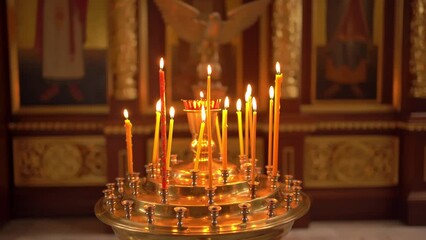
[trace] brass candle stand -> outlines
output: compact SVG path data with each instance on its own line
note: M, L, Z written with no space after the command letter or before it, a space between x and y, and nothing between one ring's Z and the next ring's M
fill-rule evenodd
M279 182L279 173L272 177L270 171L266 174L255 174L255 182L250 178L250 174L253 170L245 155L234 161L241 164L228 163L228 168L224 170L219 158L213 158L213 173L211 177L208 173L208 161L206 151L207 147L203 146L198 169L194 171L194 159L187 161L177 161L167 173L168 177L168 188L162 188L162 179L159 171L160 165L146 164L147 177L141 178L138 173L129 174L124 178L117 178L115 183L107 184L107 188L103 192L104 196L95 204L95 215L103 222L111 227L118 239L151 240L163 240L169 238L179 240L189 239L193 240L197 239L214 240L223 239L234 240L238 239L253 240L261 240L280 239L290 231L293 225L294 221L306 214L310 207L310 198L302 192L301 181L293 179L289 174L283 177L284 182ZM187 112L193 139L198 139L199 116L189 116L198 114L195 109ZM210 178L213 183L213 188L209 187ZM193 140L191 144L193 150L196 145Z

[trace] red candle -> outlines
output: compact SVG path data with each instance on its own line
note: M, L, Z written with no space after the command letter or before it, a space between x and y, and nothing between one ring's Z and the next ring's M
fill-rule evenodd
M160 121L161 127L161 150L160 152L162 168L162 188L165 189L167 188L166 164L167 139L166 132L167 125L166 120L166 106L165 77L163 69L164 65L164 61L162 57L160 60L159 79L160 92L161 108L161 117Z

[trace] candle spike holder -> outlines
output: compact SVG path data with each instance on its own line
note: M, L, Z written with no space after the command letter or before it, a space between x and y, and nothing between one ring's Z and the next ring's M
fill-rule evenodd
M280 239L290 231L295 221L307 213L310 207L310 199L302 190L300 181L294 179L290 182L279 183L279 174L274 175L257 173L256 182L252 185L251 172L251 164L244 154L235 159L229 158L227 173L223 169L217 153L213 152L213 159L211 159L212 175L209 174L208 163L205 150L202 150L198 171L191 171L194 167L194 157L177 161L168 172L164 172L168 181L164 189L161 161L147 167L149 173L146 178L140 178L138 173L128 174L103 190L103 197L95 204L95 213L98 219L111 227L118 239L147 240L184 240L208 239L213 240L233 240L237 239L254 240L263 240ZM201 122L200 117L196 112L187 113L190 128L194 130L193 139L197 134L197 123ZM219 112L218 101L212 101L213 111ZM200 142L206 150L209 144L214 145L204 140ZM201 101L194 101L185 103L198 105ZM186 105L185 110L199 111ZM269 202L265 203L265 199L274 199ZM212 188L207 187L212 180ZM193 151L196 146L191 146ZM223 220L219 216L219 212Z
M222 181L223 184L227 184L228 182L229 173L229 169L221 169L221 173Z

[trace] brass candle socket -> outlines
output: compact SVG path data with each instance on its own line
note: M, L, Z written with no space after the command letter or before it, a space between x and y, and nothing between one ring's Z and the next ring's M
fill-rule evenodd
M196 170L192 169L191 171L190 169L191 177L191 181L192 179L191 184L192 186L196 186L197 185L197 181L199 172L199 170Z
M132 191L132 195L136 197L137 197L139 193L140 181L139 179L135 179L137 180L132 180L130 183L130 187Z
M251 163L246 162L245 164L244 162L244 170L245 180L249 182L250 180L251 182L251 172L252 168Z
M105 200L109 198L112 194L111 190L109 189L105 189L102 191L104 195L104 198Z
M293 200L293 193L286 193L284 198L285 206L286 209L289 210L291 209L291 204Z
M174 210L176 213L177 222L177 226L178 228L182 228L183 226L183 221L182 221L185 216L185 211L186 213L187 209L186 207L175 207Z
M219 215L219 213L222 208L220 206L214 205L212 205L208 207L209 211L210 211L211 221L211 225L215 227L215 225L216 227L218 222L217 219Z
M212 188L207 187L205 188L207 192L208 202L209 206L210 205L214 204L214 199L216 187L212 187Z
M278 202L277 199L273 198L268 198L265 200L267 204L267 216L270 218L275 216L274 210L275 210L277 202Z
M134 173L129 174L131 173L127 173L126 176L127 183L129 187L131 187L131 183L134 179L135 180L139 179L140 173L138 172L132 172Z
M251 204L249 203L241 203L237 206L242 210L240 212L242 216L241 220L243 224L247 223L248 221L248 215L250 212Z
M121 177L118 177L114 180L116 180L116 184L118 193L121 195L125 194L124 193L124 183L125 179Z
M118 198L114 195L109 196L106 200L106 203L109 213L114 214L114 213L116 209L116 198Z
M294 193L294 201L296 201L298 203L300 200L300 195L302 188L301 186L295 186L293 187Z
M121 203L123 206L126 219L131 219L133 208L134 201L129 199L125 199L127 200L122 200Z
M277 172L275 176L273 175L270 176L270 178L268 178L271 185L270 185L272 189L275 189L277 186L278 181L280 176L281 175Z
M160 189L161 203L166 204L167 204L168 200L167 199L168 193L168 189L166 188L162 188Z
M144 208L146 213L147 219L147 223L149 224L153 224L154 220L155 205L151 204L147 204L143 206L145 207Z
M114 193L115 195L115 183L107 183L106 185L107 189L109 189L113 195Z
M229 169L221 169L221 173L222 181L223 184L227 184L228 182L229 173Z
M251 199L255 199L257 196L256 194L257 188L259 184L259 182L255 181L254 182L250 181L249 184L249 197L250 195Z
M245 169L245 163L247 163L247 155L243 154L241 155L239 155L240 167L240 168L243 172Z
M291 188L292 183L293 179L293 176L291 175L284 175L284 180L285 188L286 190L290 190Z
M269 179L272 174L272 170L273 166L267 165L268 166L265 166L266 171L266 175L267 175Z
M146 164L145 167L147 175L148 178L153 179L155 178L155 168L153 163L148 163L150 164Z

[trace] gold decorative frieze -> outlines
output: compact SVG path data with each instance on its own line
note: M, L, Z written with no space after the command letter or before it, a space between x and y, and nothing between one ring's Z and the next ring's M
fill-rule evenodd
M410 70L414 77L412 80L411 95L416 98L426 98L426 44L425 46L426 38L426 0L415 0L411 3L413 4L412 11L411 29L410 33L411 43Z
M37 121L35 122L11 122L8 126L10 130L15 131L102 131L104 127L104 122L75 122L77 121L71 122L47 122Z
M302 17L302 1L296 0L274 0L273 17L273 33L272 37L273 49L273 62L280 62L282 66L286 66L283 69L283 73L286 77L282 84L282 98L299 98L300 78L301 55Z
M375 136L377 135L361 136L347 135L345 136L314 136L305 138L304 151L304 181L306 187L315 188L365 187L393 186L398 184L398 166L399 146L397 137L389 136Z
M16 186L80 186L103 185L107 180L106 174L107 164L105 139L100 136L55 137L51 136L49 137L17 137L13 139L14 182Z

